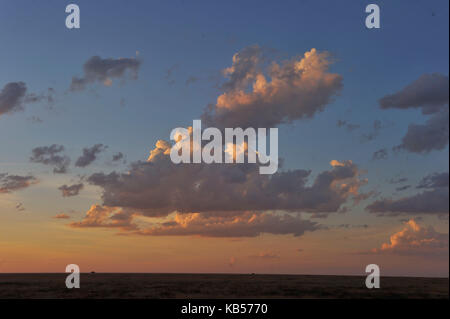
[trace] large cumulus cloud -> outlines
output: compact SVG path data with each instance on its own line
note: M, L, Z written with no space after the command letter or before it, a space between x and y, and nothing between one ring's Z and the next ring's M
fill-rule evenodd
M225 92L218 97L216 103L206 110L202 118L211 126L222 127L273 127L281 123L289 122L298 119L311 117L318 112L322 111L342 87L342 77L337 74L329 73L328 68L331 63L329 54L325 52L320 52L315 49L305 53L302 58L286 61L280 64L273 62L267 70L267 77L260 67L260 50L256 47L249 47L234 55L232 66L226 69L224 73L229 77L229 81L224 84Z
M77 196L82 189L83 189L84 185L83 183L78 183L80 184L67 185L65 184L61 186L58 188L61 192L63 197L70 197Z
M75 227L135 227L132 233L144 235L191 235L231 237L256 236L262 233L302 235L306 231L312 231L320 228L316 223L301 218L299 213L311 213L315 215L324 215L340 211L349 198L358 196L359 187L366 182L357 166L350 161L332 161L330 170L319 173L315 178L311 178L311 171L302 169L282 171L272 175L260 175L258 164L173 164L170 158L171 143L159 140L146 161L133 162L127 172L95 173L87 178L88 182L101 188L103 204L92 207L82 221L71 225ZM221 87L224 91L202 117L208 126L223 127L272 127L282 123L313 116L324 109L341 88L342 80L340 75L329 73L328 68L331 62L328 54L312 49L301 58L272 64L264 75L261 50L256 46L246 48L234 56L232 66L223 71L230 79ZM164 222L139 227L140 216L162 218Z
M152 151L148 161L133 163L128 173L95 173L88 178L89 183L102 187L104 206L121 207L140 210L148 216L163 216L175 211L186 213L191 212L211 213L220 211L239 212L251 210L263 211L274 210L283 210L301 212L321 213L336 212L349 197L357 194L359 186L365 182L359 176L360 172L355 164L350 161L341 162L333 161L331 170L322 172L308 185L310 171L301 169L279 172L271 176L259 174L258 166L254 164L173 164L170 158L170 143L160 141Z
M366 182L357 166L350 161L330 161L331 169L320 173L312 180L310 171L300 169L281 172L271 175L260 175L257 164L173 164L170 158L171 143L159 140L146 162L134 162L126 173L94 173L87 178L88 182L101 188L103 203L92 207L81 221L69 224L73 227L82 228L102 227L107 228L117 228L129 234L155 236L178 236L197 235L209 237L254 237L264 233L300 236L307 231L312 231L322 228L319 224L302 218L300 213L311 213L315 215L324 215L340 211L343 205L350 197L357 201L361 195L358 188ZM140 225L140 217L162 218L163 222Z

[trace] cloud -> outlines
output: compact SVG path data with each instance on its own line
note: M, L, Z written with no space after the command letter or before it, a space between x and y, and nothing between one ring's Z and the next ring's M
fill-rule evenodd
M23 110L23 104L27 89L25 83L21 82L11 82L6 84L0 92L0 116L4 114L10 113Z
M415 108L421 108L423 114L432 114L440 111L442 107L449 103L449 80L447 76L437 73L431 74L424 74L400 91L393 94L387 95L379 100L380 107L383 109L396 108L402 109Z
M297 170L278 173L271 176L260 175L255 166L232 164L227 165L201 164L194 165L184 164L174 165L169 158L170 143L158 141L147 162L133 162L127 173L96 173L87 178L88 182L103 188L103 205L92 206L84 219L77 223L72 223L71 227L94 227L119 228L135 235L160 236L250 237L254 237L264 233L300 236L306 231L313 231L320 228L317 223L287 214L281 214L274 212L280 210L295 212L321 212L325 214L339 210L348 197L358 195L358 187L366 182L359 179L359 171L351 161L331 161L332 169L319 174L311 184L307 186L310 171ZM166 217L166 221L145 227L140 227L138 216L155 217Z
M434 173L423 178L417 187L418 188L434 188L449 187L449 174L448 172L444 172L442 173Z
M441 215L449 213L449 194L448 173L443 173L439 174L435 174L425 177L419 185L418 188L426 188L426 190L417 194L411 196L398 199L384 199L378 200L366 207L369 212L374 213L381 216L385 215L392 216L403 214L411 215L422 214L436 214Z
M243 49L239 52L234 55L232 61L232 66L223 70L224 75L228 76L229 80L221 86L226 91L231 91L244 89L254 80L260 72L260 65L262 61L262 49L256 45L252 45L254 46L249 46Z
M449 111L448 107L449 101L449 80L447 76L436 73L431 74L424 74L407 86L398 92L384 97L379 100L380 106L383 109L395 108L399 109L420 108L423 115L433 115L427 119L426 124L410 124L401 144L395 147L394 150L403 150L414 153L428 153L434 150L442 150L448 145L449 139Z
M375 213L379 215L389 215L393 216L401 214L448 214L449 210L449 202L448 189L439 189L441 188L423 192L409 197L404 197L396 200L388 199L381 199L366 207L371 213Z
M373 153L372 158L374 160L378 160L387 159L388 155L388 152L386 148L385 148L378 150Z
M37 179L33 176L30 175L28 176L11 175L4 173L5 174L0 174L0 194L11 193L11 192L21 190L26 188L32 185L37 183Z
M114 162L116 162L122 160L124 158L124 154L121 152L117 152L119 153L114 154L112 160Z
M43 121L40 117L36 116L33 116L28 119L34 124L38 124L43 123Z
M68 186L69 185L62 185L62 186L58 188L62 193L63 198L64 197L68 197L77 196L82 189L83 189L84 185L83 183L79 183L81 184L76 184Z
M136 235L161 236L249 237L254 237L264 233L300 236L306 231L313 231L320 228L317 223L287 214L280 214L276 211L322 213L337 212L349 197L358 195L358 188L367 181L359 179L359 171L351 161L331 161L332 169L321 173L307 186L310 171L298 170L277 173L271 176L260 175L256 166L245 164L199 164L193 165L172 163L169 156L170 144L163 141L158 141L147 162L134 162L127 173L96 173L87 178L88 182L103 189L103 205L93 206L81 222L70 224L74 227L117 227ZM156 217L167 217L164 222L146 227L140 227L137 216ZM123 216L118 223L116 216Z
M46 102L50 105L54 103L54 98L55 90L52 88L48 88L46 92L44 93L37 94L33 93L27 94L25 98L25 103L33 103L42 102L42 101Z
M346 163L345 162L341 162L337 160L331 160L330 163L331 166L334 167L345 167L346 165Z
M35 103L39 102L44 101L48 102L49 104L53 103L54 88L49 88L47 92L42 94L38 94L32 93L27 94L27 85L23 82L10 82L3 87L0 92L0 117L4 114L8 114L24 110L25 104L31 103Z
M85 62L83 67L84 75L83 77L73 77L70 88L71 91L79 91L85 89L86 84L101 83L105 86L111 86L113 78L124 80L127 73L130 74L132 79L137 79L139 69L141 65L141 61L136 58L120 58L116 59L112 58L106 58L104 59L98 56L93 56Z
M68 215L63 213L59 214L56 215L52 217L55 219L68 219L72 218Z
M417 255L437 255L442 257L448 255L449 249L449 241L448 234L441 233L437 232L431 225L427 228L421 226L412 219L405 223L404 229L392 235L389 242L384 244L379 248L372 249L370 253L381 254Z
M37 147L32 150L32 156L30 157L30 161L36 163L40 163L45 165L49 165L54 167L53 172L56 173L66 173L68 167L70 163L70 159L68 156L61 154L64 150L64 146L54 144L50 146L45 146Z
M127 213L119 208L102 206L98 205L92 205L86 214L82 221L69 224L71 227L78 228L120 228L126 230L134 229L136 227L131 224L132 214Z
M94 205L86 214L86 217L79 222L70 223L70 227L83 228L118 228L135 235L154 236L191 236L214 237L255 237L264 233L284 235L302 236L307 231L314 231L322 228L318 223L303 219L299 216L294 216L287 214L282 215L273 213L249 212L243 212L238 215L234 214L214 214L216 215L197 213L176 213L169 215L169 219L164 222L153 225L149 227L139 227L138 223L134 222L134 217L141 215L125 209L98 205Z
M208 108L201 117L209 126L223 127L273 127L280 124L303 118L310 118L318 112L322 111L325 107L342 88L342 77L337 74L329 73L328 68L331 63L328 52L320 52L315 49L305 53L302 58L286 61L280 65L273 62L267 71L268 77L261 70L260 48L256 47L249 47L234 55L232 66L224 70L224 74L230 79L223 86L225 92L218 97L216 103Z
M438 113L435 114L428 119L425 124L410 124L407 133L402 139L402 143L394 148L394 150L405 150L414 153L428 153L434 150L443 150L448 145L449 139L449 111L448 108Z
M83 150L83 154L79 157L75 163L75 166L80 167L85 167L89 165L97 159L97 155L102 152L106 150L107 146L106 146L102 144L95 144L95 145L89 148L84 148Z
M319 228L318 224L300 218L299 213L326 214L340 211L347 198L359 196L359 188L368 181L359 177L361 173L356 165L350 161L332 161L330 170L319 173L314 179L310 177L312 171L300 169L281 171L273 175L260 175L258 164L173 164L170 158L171 143L159 139L146 162L142 161L131 163L127 172L95 173L88 177L87 182L102 188L102 204L90 209L87 217L73 227L136 227L131 233L143 235L160 236L166 235L183 236L187 235L235 237L253 237L263 233L301 235L306 231L312 231ZM273 63L268 70L270 81L263 75L259 47L250 47L236 54L233 59L233 65L224 71L229 80L221 88L225 91L217 100L217 104L203 115L209 123L221 127L228 126L232 127L252 125L262 127L275 125L301 118L311 117L324 109L341 88L342 76L326 72L330 63L329 54L313 49L302 58L287 61L282 64ZM165 222L144 227L139 226L140 217L166 217ZM119 214L127 217L127 223L119 224L110 221Z
M87 178L88 182L103 189L102 197L104 205L139 210L147 216L165 216L175 211L184 213L197 212L212 213L220 211L232 212L282 210L300 212L323 213L336 212L347 199L358 194L358 188L367 182L359 178L360 173L356 165L350 161L336 162L331 170L319 173L313 181L309 181L310 171L300 169L281 172L271 175L261 175L256 164L173 164L170 158L170 143L163 141L158 141L147 162L134 162L127 173L96 173Z
M314 231L320 228L317 223L287 214L282 215L271 213L245 212L237 216L215 215L206 215L199 213L192 213L184 214L176 213L174 218L167 222L155 226L142 229L134 232L136 234L154 236L191 236L216 237L255 237L265 233L283 235L301 236L307 231Z
M169 156L171 144L165 141L158 141L147 162L134 162L127 173L97 173L90 176L88 182L102 188L103 205L137 211L147 217L166 216L174 212L212 214L219 212L238 215L248 211L266 212L272 210L284 210L290 212L305 212L326 214L338 211L347 198L358 194L358 187L367 182L359 178L360 173L356 165L350 161L346 161L328 171L320 173L313 181L309 181L310 171L298 169L279 173L269 176L259 174L257 164L173 164ZM326 72L330 63L329 54L312 49L301 58L286 61L282 64L273 63L268 70L271 80L267 81L261 70L261 56L259 47L253 46L244 49L233 57L233 65L223 71L229 79L223 86L225 92L217 99L216 107L203 115L214 123L232 127L252 125L265 127L304 117L310 117L322 110L342 86L342 76ZM246 86L254 86L250 92L246 92Z

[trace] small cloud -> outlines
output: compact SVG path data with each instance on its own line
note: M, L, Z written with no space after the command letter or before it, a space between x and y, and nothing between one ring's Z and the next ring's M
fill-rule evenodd
M52 217L55 219L68 219L72 218L68 215L63 213L59 214L56 215Z
M402 139L402 143L394 148L395 152L403 150L408 152L425 154L435 150L442 150L448 145L449 137L449 112L448 108L449 100L449 77L438 73L432 74L424 74L401 90L393 94L387 95L380 99L379 104L382 109L396 108L397 109L421 109L423 115L433 115L423 124L410 124L407 133Z
M126 74L130 74L132 79L137 79L139 69L141 65L141 61L136 58L102 58L98 56L94 56L87 60L83 67L84 75L83 77L73 77L70 88L71 91L80 91L85 89L88 84L99 83L103 84L105 86L111 86L114 78L124 80Z
M447 76L437 73L433 73L431 74L422 74L419 78L396 93L384 96L379 100L380 108L384 109L395 108L399 109L420 108L423 114L430 114L438 112L444 106L449 103L449 79Z
M89 148L84 148L83 150L83 154L79 157L75 163L75 166L80 167L85 167L89 165L97 159L98 154L99 154L107 149L107 146L106 146L102 144L97 144Z
M24 110L26 104L32 103L36 103L44 101L49 103L49 104L53 103L53 98L54 90L50 87L46 93L39 94L31 93L27 93L27 85L23 82L10 82L5 85L0 91L0 117L5 114L9 114L20 111Z
M418 188L436 188L449 187L449 174L448 172L445 172L441 173L435 173L424 177L421 181L417 187Z
M36 163L40 163L45 165L54 166L53 173L66 173L68 167L70 163L70 158L62 153L64 150L64 146L54 144L50 146L45 146L37 147L32 150L32 156L30 157L30 161Z
M449 240L447 234L437 232L432 226L426 227L421 226L413 219L406 222L404 229L391 235L389 243L385 243L379 248L372 249L369 253L378 254L388 254L411 255L439 255L443 256L448 255Z
M330 163L331 166L334 167L345 167L346 163L345 162L341 162L337 160L331 160Z
M123 211L123 210L112 207L109 207L97 205L92 205L83 220L79 222L74 222L70 224L71 227L78 228L119 228L128 230L135 229L137 225L131 224L132 218L132 214Z
M407 151L412 153L425 154L435 150L443 150L448 145L449 139L449 111L448 108L433 115L423 124L410 124L407 133L403 138L401 144L393 148L394 151Z
M82 189L83 189L84 185L83 183L79 183L81 184L76 184L68 186L69 185L63 185L58 188L62 193L63 198L64 197L68 197L77 196Z
M124 154L121 152L117 152L119 153L115 153L113 156L112 160L113 162L117 162L123 159L124 159Z
M11 113L18 111L22 111L24 109L23 105L27 89L27 88L24 82L11 82L6 84L0 92L0 117L4 114Z
M411 185L403 185L405 186L398 187L397 186L396 191L403 191L408 189L411 188Z
M29 175L27 176L11 175L7 174L3 173L5 174L0 174L0 194L4 194L9 193L27 188L32 185L37 183L37 179L33 176Z

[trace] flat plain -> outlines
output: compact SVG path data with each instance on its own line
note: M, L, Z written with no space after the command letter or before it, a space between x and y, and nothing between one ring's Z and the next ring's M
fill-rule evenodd
M365 285L365 277L361 276L288 275L222 274L164 274L110 273L81 273L80 278L81 287L77 289L67 289L65 285L66 274L62 274L0 274L0 299L21 299L25 298L46 299L62 299L81 298L98 299L109 298L132 299L158 299L187 298L191 299L252 298L275 298L313 299L320 298L354 299L367 298L394 299L415 298L430 298L449 299L449 278L387 277L382 277L380 289L368 289Z

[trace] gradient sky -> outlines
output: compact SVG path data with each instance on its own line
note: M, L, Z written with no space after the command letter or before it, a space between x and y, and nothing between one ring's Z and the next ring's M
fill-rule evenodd
M0 272L63 272L67 264L79 264L82 271L113 272L196 272L346 274L363 274L367 264L379 263L382 275L448 276L448 126L449 12L448 1L375 1L381 7L381 28L368 30L364 24L366 3L359 1L181 1L75 1L81 8L81 29L72 31L65 27L65 1L16 1L2 0L0 4L0 91L5 95L7 83L25 82L27 91L9 112L0 113L0 188L6 188L0 195ZM281 171L301 169L311 170L306 188L323 172L338 169L329 165L332 160L357 166L358 178L368 180L358 185L358 193L365 195L359 202L348 196L338 210L316 214L306 211L261 210L260 214L300 216L321 226L296 236L262 231L255 236L235 236L231 225L228 236L217 237L194 232L188 235L144 235L119 227L73 227L74 223L82 221L92 205L109 206L101 199L105 188L88 181L93 173L128 172L132 163L146 160L158 140L168 140L172 128L190 126L224 91L224 70L233 65L233 56L256 44L264 56L266 66L273 62L298 61L311 49L329 53L328 60L333 62L327 72L342 76L342 88L312 117L279 124L280 157L285 160ZM93 57L140 61L136 79L128 73L112 79L112 86L97 82L88 83L83 90L70 90L72 77L83 77L83 65ZM394 151L413 125L422 125L443 114L448 120L436 134L444 134L445 145L418 152L407 148ZM71 163L66 174L54 174L52 166L30 162L33 148L61 144ZM422 105L394 104L382 109L382 98L397 93L403 100L421 98L401 90L413 83L423 94ZM84 150L96 144L108 145L89 166L79 168L74 165ZM134 211L134 221L155 227L163 227L174 215L151 217ZM36 183L15 189L7 188L8 176L34 176ZM76 196L63 197L59 186L80 184L85 186ZM395 206L383 216L367 207L377 202ZM426 114L423 108L440 93L439 111ZM433 74L448 87L443 93L436 88L436 82L427 82ZM430 185L435 177L446 178L446 186ZM375 159L373 153L383 149L388 153L385 159ZM112 157L120 151L125 159L114 162ZM433 145L436 140L430 132L426 145ZM446 199L446 207L435 206ZM50 87L53 101L47 100ZM70 218L53 218L62 214Z

